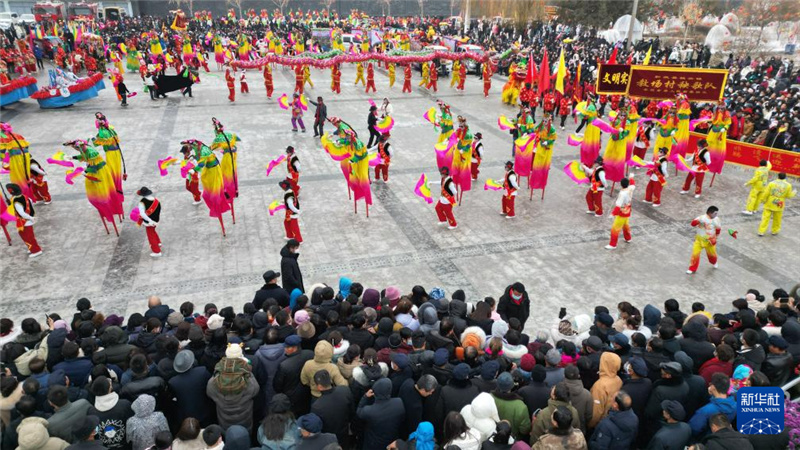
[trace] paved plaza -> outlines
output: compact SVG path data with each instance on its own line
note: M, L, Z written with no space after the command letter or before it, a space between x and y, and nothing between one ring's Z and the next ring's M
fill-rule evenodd
M330 71L312 70L311 98L322 95L328 104L328 115L342 117L365 137L369 99L391 98L396 122L391 140L394 151L388 184L373 182L373 204L365 218L362 202L356 216L340 169L312 136L313 108L306 114L307 133L291 133L290 113L279 108L275 99L295 85L292 70L275 68L275 95L267 101L260 72L247 71L251 94L237 94L235 105L229 103L221 73L204 74L191 99L174 92L166 100L150 101L137 76L127 74L127 87L140 93L123 109L108 88L99 97L62 110L41 110L30 98L2 111L2 118L29 140L31 153L40 163L61 149L61 142L94 136L94 112L102 111L119 133L129 175L124 188L126 213L138 203L137 188L148 185L162 202L161 235L164 257L152 260L144 231L126 218L117 237L106 233L95 210L86 199L82 182L67 186L62 167L48 166L53 204L37 206L36 234L45 254L31 261L11 225L13 245L1 248L0 316L16 319L48 313L72 314L77 298L88 297L98 311L125 315L145 309L148 295L157 295L175 309L184 301L242 306L262 283L262 272L279 269L279 249L284 245L283 214L270 217L266 206L283 195L277 184L286 172L283 164L267 179L265 165L293 144L301 161L301 229L304 239L299 260L307 290L315 282L337 287L340 275L379 289L394 284L406 293L415 285L444 288L448 296L462 288L471 303L492 295L497 299L508 284L521 280L530 294L534 311L526 329L552 324L561 306L573 313L588 312L599 302L611 308L624 299L640 306L676 297L684 309L701 300L712 311L724 311L750 287L768 295L776 286L787 289L800 280L800 199L789 200L781 235L758 238L755 232L760 216L741 216L748 190L742 185L752 173L729 164L710 189L708 175L702 198L678 194L684 176L670 177L660 209L641 202L647 177L639 170L631 220L633 243L621 243L615 251L605 250L611 224L610 215L600 218L585 214L585 187L574 184L561 170L579 151L566 145L566 136L576 128L570 117L566 131L559 130L546 196L537 191L529 202L526 179L517 201L517 218L509 221L499 214L501 193L482 189L486 178L502 179L503 164L510 156L511 136L497 128L497 116L517 112L499 101L503 78L495 76L490 98L483 98L481 80L470 74L464 94L449 88L449 79L441 79L438 95L418 89L419 73L414 72L414 93L401 95L402 70L391 90L384 71L376 71L377 94L364 94L362 86L354 87L355 68L343 67L342 95L330 94ZM480 178L454 211L459 224L456 230L438 227L434 209L413 193L415 183L423 171L432 180L438 179L433 148L438 133L421 116L439 98L451 104L453 115L465 116L473 132L483 132L485 152ZM236 225L225 215L227 237L223 238L217 220L209 217L205 204L194 206L176 168L165 178L158 174L157 161L169 155L179 157L180 141L193 137L209 143L213 140L212 115L241 137L239 152L240 196L235 203ZM712 204L719 207L723 230L718 247L719 269L714 270L704 258L696 275L686 275L694 232L688 223ZM605 211L613 209L613 197L604 197ZM726 234L728 228L738 230L737 241Z

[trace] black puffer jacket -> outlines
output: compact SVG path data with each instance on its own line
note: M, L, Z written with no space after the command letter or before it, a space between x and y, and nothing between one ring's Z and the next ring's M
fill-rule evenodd
M715 346L707 340L707 331L705 326L701 323L694 320L690 320L684 325L682 330L683 338L680 342L681 350L685 352L693 361L693 372L697 373L702 364L714 357Z
M281 272L283 288L290 293L296 288L303 292L305 292L303 284L302 274L299 267L298 261L299 253L291 253L287 244L280 250L281 260Z
M118 326L110 326L105 330L101 336L101 342L104 349L98 352L93 355L93 362L96 364L113 364L118 366L123 369L127 369L127 361L130 353L134 347L128 343L128 337L124 331Z

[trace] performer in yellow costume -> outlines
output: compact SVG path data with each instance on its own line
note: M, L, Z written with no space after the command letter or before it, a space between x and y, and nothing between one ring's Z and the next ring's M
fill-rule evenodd
M771 235L778 235L781 229L782 217L786 200L795 197L796 192L788 181L786 181L786 173L780 172L777 179L768 184L765 190L762 194L764 201L764 205L761 222L758 229L758 235L763 236L769 225L770 220L772 220Z
M741 214L749 215L753 215L758 209L762 201L762 195L768 184L769 173L772 166L770 162L766 160L761 160L759 166L755 171L752 178L747 183L746 181L745 186L750 186L751 188L747 201L745 209Z

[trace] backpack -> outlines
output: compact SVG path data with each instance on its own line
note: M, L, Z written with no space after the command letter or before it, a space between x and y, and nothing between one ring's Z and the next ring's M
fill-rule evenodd
M45 341L46 339L36 344L34 348L27 351L15 359L14 362L18 372L22 376L28 376L31 374L29 366L30 361L35 358L38 357L46 361L48 354L48 347ZM42 345L43 341L46 344Z
M215 365L214 372L214 384L223 395L235 395L240 393L245 389L252 374L252 370L248 361L241 358L232 358L224 357Z

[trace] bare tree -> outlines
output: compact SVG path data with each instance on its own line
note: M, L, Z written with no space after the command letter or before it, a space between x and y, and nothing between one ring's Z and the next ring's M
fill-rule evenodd
M450 16L452 17L454 14L455 5L461 3L461 0L450 0L449 4L450 8Z
M426 1L427 0L417 0L418 3L420 8L420 17L423 17L424 15L424 5Z
M243 17L242 12L242 6L243 0L227 0L227 3L231 5L236 7L238 11L238 17L241 19Z
M187 0L168 0L168 4L175 5L176 5L176 9L181 9L181 5L187 2L185 1Z
M330 17L331 12L330 10L332 6L336 1L337 0L322 0L322 3L325 7Z
M391 16L391 4L393 0L381 0L382 6L383 4L386 8L386 15Z
M272 0L273 3L278 7L279 7L281 14L283 14L286 7L289 4L290 0ZM325 0L325 4L327 5L329 0ZM331 6L333 2L334 1L330 1Z

